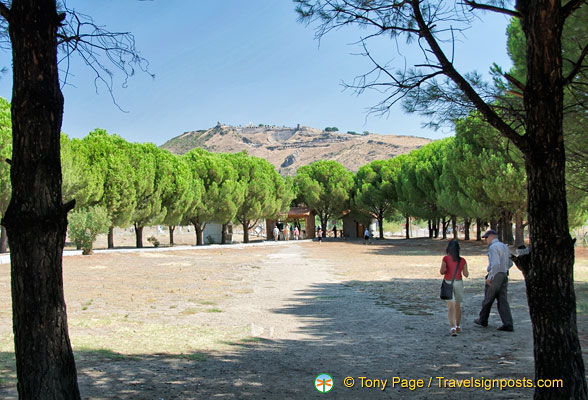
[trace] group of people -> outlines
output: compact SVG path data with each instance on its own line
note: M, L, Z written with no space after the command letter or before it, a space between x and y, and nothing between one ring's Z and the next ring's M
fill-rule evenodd
M513 264L508 247L498 239L497 231L488 230L482 237L488 245L488 261L487 274L485 280L484 298L479 316L473 321L477 325L487 328L490 311L495 300L497 301L498 311L503 324L497 330L510 332L514 331L513 319L508 301L508 271ZM466 260L460 256L460 250L459 243L455 240L451 240L447 246L446 255L442 260L440 272L447 283L453 283L453 295L451 300L446 300L448 308L448 316L450 327L450 335L457 336L461 331L461 303L463 302L464 292L463 278L469 276L468 266Z
M289 240L290 236L291 236L296 240L298 240L300 236L300 231L298 227L299 226L294 225L294 226L286 224L284 224L282 233L283 235L283 240ZM279 226L275 225L273 231L272 230L274 241L278 241L279 239L280 231Z

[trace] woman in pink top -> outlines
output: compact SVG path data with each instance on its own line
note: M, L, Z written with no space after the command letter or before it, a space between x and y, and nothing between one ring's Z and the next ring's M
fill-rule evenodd
M460 248L457 240L451 240L446 249L446 256L443 258L440 271L447 283L451 283L456 268L458 268L453 285L453 296L452 300L446 300L448 307L448 315L450 326L450 332L452 336L457 336L461 331L461 304L463 300L464 289L462 276L467 278L469 275L466 259L460 257Z

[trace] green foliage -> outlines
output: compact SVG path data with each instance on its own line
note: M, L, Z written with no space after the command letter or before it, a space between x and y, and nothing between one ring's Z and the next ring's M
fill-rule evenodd
M161 202L162 212L166 214L162 222L169 226L175 226L181 224L186 218L188 211L193 204L198 202L201 197L201 187L200 182L192 180L192 173L188 164L185 158L174 155L166 151L161 151L157 153L157 168L158 184L161 188Z
M354 179L354 187L351 202L352 208L356 214L359 214L360 218L367 221L375 216L379 222L380 228L380 238L383 238L383 219L391 215L394 210L394 205L398 199L396 188L393 178L393 164L388 161L375 161L360 168Z
M326 132L337 132L340 130L336 127L327 127L323 130Z
M153 143L133 143L126 147L128 154L128 159L134 170L135 207L131 214L130 218L136 227L143 227L149 224L159 222L163 219L165 212L162 208L162 197L166 188L171 180L170 175L163 173L159 167L160 153L164 150L158 149Z
M97 129L88 134L82 141L87 153L89 168L99 174L103 180L103 195L99 203L106 209L112 226L128 226L132 216L133 211L137 205L135 182L135 170L129 158L130 150L130 144L118 135L109 135L104 129Z
M233 167L238 173L238 180L243 186L244 191L243 202L240 204L236 213L236 218L243 226L245 231L251 228L262 218L277 218L281 212L286 211L289 207L291 201L294 196L292 188L291 181L285 180L275 170L274 166L266 160L251 156L248 156L244 151L227 157L230 157Z
M586 132L588 128L587 105L588 92L586 92L588 61L585 57L582 64L583 67L565 90L564 95L564 117L563 121L564 135L564 142L566 150L566 183L568 207L568 214L570 229L582 224L586 221L584 217L588 212L588 136ZM562 35L563 75L567 76L574 67L576 62L580 57L582 50L578 43L586 43L588 39L588 26L585 22L588 18L588 7L581 7L574 14L567 18ZM526 59L526 41L520 20L513 18L507 30L508 36L507 47L509 56L513 62L513 66L509 73L522 83L526 83L527 70ZM522 109L522 100L518 99L518 103Z
M455 215L476 217L480 217L488 219L499 215L501 211L507 211L513 213L524 211L526 206L526 175L521 153L500 136L497 131L481 120L475 113L467 118L456 122L456 135L453 150L450 154L451 167L457 186L461 189L458 193L458 209L463 210Z
M400 167L401 180L399 179L400 193L399 197L403 202L401 209L406 214L426 219L431 219L445 216L448 213L438 204L438 194L440 190L440 177L442 173L449 144L448 139L444 140L433 142L412 152L402 159L402 163Z
M201 194L193 202L186 215L189 220L196 224L202 224L202 229L207 222L228 223L233 219L239 206L243 200L245 189L238 179L237 173L233 167L228 156L210 153L202 149L194 149L183 157L191 172L193 182L198 182ZM193 192L197 190L195 186Z
M80 209L92 206L100 202L104 194L104 176L103 171L90 165L87 148L84 142L78 139L71 139L66 135L62 133L61 138L62 190L63 201L66 202L76 199L76 209Z
M345 169L341 164L335 161L330 160L328 161L318 161L306 166L300 167L294 179L300 199L310 208L316 212L320 219L322 227L325 228L328 220L334 217L339 218L343 212L349 208L350 193L353 188L353 174Z
M92 253L93 244L100 233L107 233L110 223L106 210L100 206L95 206L85 209L75 210L68 215L68 234L74 244L82 249L84 255L88 255Z
M12 132L11 109L10 103L5 99L0 97L0 215L4 215L10 201L12 188L11 185L10 166L7 162L3 161L12 157Z

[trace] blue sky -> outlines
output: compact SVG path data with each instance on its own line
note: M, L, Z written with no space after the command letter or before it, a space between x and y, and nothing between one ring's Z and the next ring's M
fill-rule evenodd
M235 125L264 124L291 126L298 124L319 128L335 126L344 131L413 135L436 139L451 135L450 131L434 131L422 128L423 119L416 115L406 115L397 107L386 117L368 116L366 110L378 102L382 95L375 92L367 92L359 96L348 90L343 91L342 81L349 83L357 76L372 68L366 57L352 55L362 50L354 44L365 31L349 28L331 33L318 42L314 37L314 29L298 22L291 0L157 0L149 1L127 0L67 0L68 7L92 16L95 22L112 31L131 31L141 55L149 60L154 79L144 74L137 74L123 89L121 77L115 82L114 95L123 112L115 105L106 89L100 85L96 94L93 71L74 59L70 71L72 75L63 89L65 100L63 131L73 137L82 137L95 128L102 128L133 142L152 142L159 145L184 132L212 127L218 122ZM476 70L485 74L493 61L507 68L511 65L505 52L505 31L508 20L502 16L487 14L477 21L456 48L456 64L464 71ZM373 50L382 62L393 61L404 65L404 60L396 51L392 41L377 41ZM11 99L12 76L9 71L0 78L0 96ZM0 66L11 67L11 54L5 51L0 53ZM409 58L412 50L402 53Z

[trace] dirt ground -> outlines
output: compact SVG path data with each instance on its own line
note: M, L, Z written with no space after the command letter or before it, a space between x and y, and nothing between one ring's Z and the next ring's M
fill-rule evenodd
M487 329L473 325L481 304L486 261L484 244L462 241L462 255L469 262L470 278L466 280L461 336L450 337L445 304L438 297L440 282L439 268L446 241L425 239L377 241L369 246L359 241L329 240L322 242L273 242L164 251L151 251L64 257L64 279L70 335L75 354L82 397L89 399L308 399L318 398L357 399L399 398L424 399L449 397L487 399L533 398L532 388L489 389L441 387L459 380L534 378L532 333L521 272L513 268L509 284L509 298L515 323L515 333L495 331L501 323L494 306ZM9 264L0 265L0 398L16 398L12 341ZM581 286L588 281L588 252L584 249L577 250L576 279ZM319 393L314 386L315 377L325 372L333 378L333 389L329 394ZM588 322L585 313L579 313L578 322L583 348L588 349ZM129 234L128 243L118 235L116 245L132 246L135 237ZM355 385L350 389L343 384L346 377L354 377ZM585 297L585 285L577 293Z

